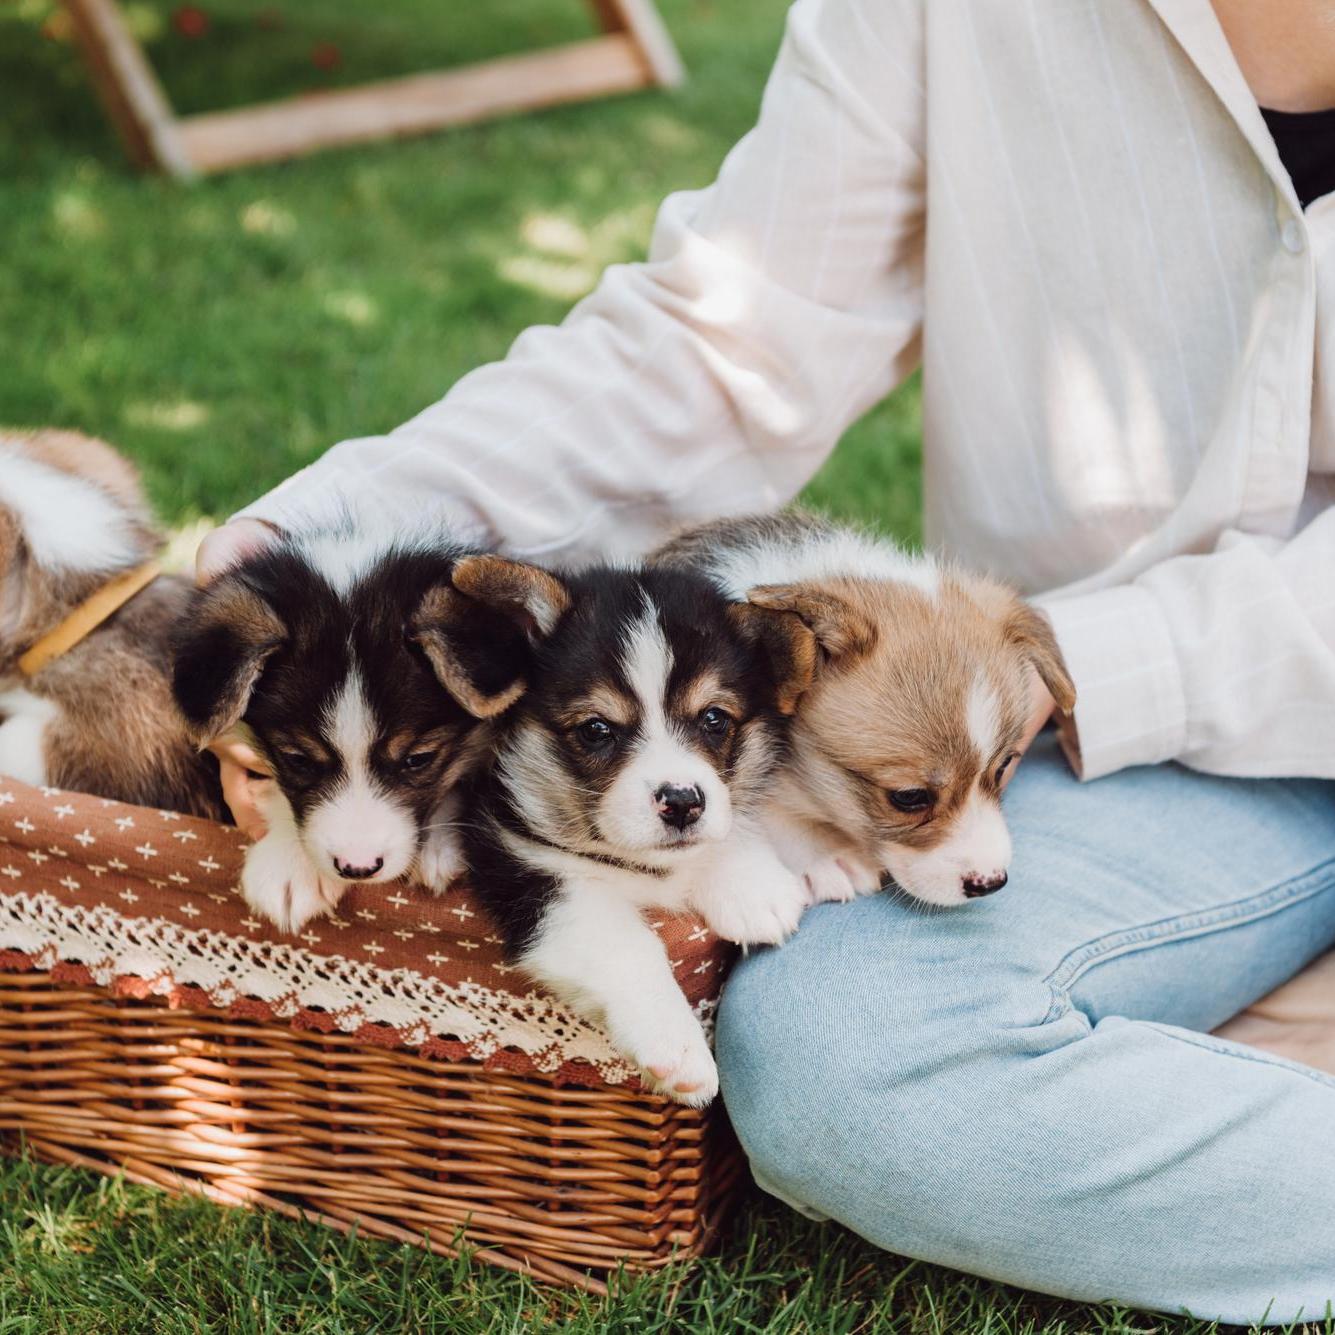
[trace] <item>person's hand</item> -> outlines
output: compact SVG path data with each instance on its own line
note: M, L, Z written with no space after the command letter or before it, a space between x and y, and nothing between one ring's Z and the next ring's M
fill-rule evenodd
M237 563L264 550L281 536L279 529L262 520L243 518L233 520L208 533L201 542L196 555L196 583L204 587Z
M1029 671L1029 706L1026 724L1017 749L1017 757L1008 768L1003 778L1002 787L1008 785L1016 772L1023 757L1037 736L1050 720L1055 709L1055 701L1036 671L1031 667Z
M208 748L219 760L223 796L237 826L250 837L257 840L267 833L267 823L260 807L260 802L265 793L271 789L275 781L265 764L254 750L244 742L224 739L214 743Z

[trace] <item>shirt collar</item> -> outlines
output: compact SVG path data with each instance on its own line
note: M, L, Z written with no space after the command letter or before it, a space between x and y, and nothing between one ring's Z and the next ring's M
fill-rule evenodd
M1254 97L1238 65L1209 0L1149 0L1150 4L1183 50L1209 84L1232 117L1265 167L1276 187L1296 211L1301 213L1301 206Z

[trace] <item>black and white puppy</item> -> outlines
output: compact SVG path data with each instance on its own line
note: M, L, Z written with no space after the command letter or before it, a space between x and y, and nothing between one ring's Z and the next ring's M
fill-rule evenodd
M177 631L174 673L175 696L199 746L231 734L252 744L276 776L262 803L269 832L248 850L241 885L248 904L285 931L296 932L311 918L331 911L351 882L384 883L412 873L424 884L441 891L462 872L454 788L488 749L490 719L519 694L525 641L511 619L454 592L449 577L463 550L445 541L380 545L348 532L327 532L291 540L242 563L199 592Z
M812 633L794 614L727 602L701 575L671 570L600 569L560 576L494 556L473 556L455 564L453 585L481 608L510 616L528 637L527 689L503 720L494 764L472 781L464 840L471 883L501 927L511 958L577 1012L604 1025L613 1043L639 1067L650 1087L697 1106L713 1099L718 1077L703 1030L674 979L663 947L643 916L645 910L697 911L718 935L744 944L777 943L793 932L806 901L803 883L777 858L754 820L786 751L786 720L810 676L816 652Z

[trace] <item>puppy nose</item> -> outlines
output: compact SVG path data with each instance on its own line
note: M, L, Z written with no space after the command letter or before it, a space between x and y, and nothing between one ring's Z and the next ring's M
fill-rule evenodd
M655 792L658 814L664 823L681 831L698 820L705 807L705 799L701 790L696 786L687 787L664 785Z
M334 855L333 862L337 874L344 879L351 880L367 879L373 876L384 867L384 857L377 857L373 864L364 866L354 866L344 862Z
M986 877L974 877L964 879L962 887L965 897L970 898L982 897L993 894L1001 889L1007 884L1008 878L1007 873L1003 871Z

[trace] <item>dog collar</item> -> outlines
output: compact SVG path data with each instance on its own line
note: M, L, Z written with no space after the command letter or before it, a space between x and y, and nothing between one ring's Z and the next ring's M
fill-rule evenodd
M79 644L160 575L161 567L155 559L118 576L100 588L80 604L59 624L29 647L17 662L18 671L26 678L31 678L52 662Z

